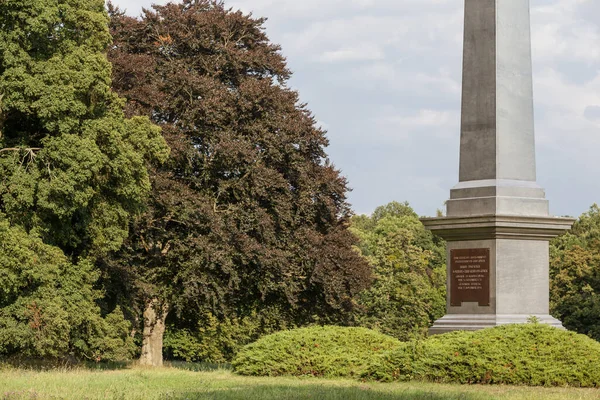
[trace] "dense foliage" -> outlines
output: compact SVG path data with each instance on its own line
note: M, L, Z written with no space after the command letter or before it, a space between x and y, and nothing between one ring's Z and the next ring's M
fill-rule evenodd
M15 355L34 357L64 357L68 355L96 361L129 359L133 354L133 342L129 335L130 324L125 321L119 309L101 319L99 307L94 303L102 294L93 288L97 275L90 263L85 261L74 264L57 248L43 243L40 238L26 232L20 227L11 228L6 220L0 216L0 355L6 356Z
M111 7L112 27L115 43L109 54L114 66L114 88L127 98L127 114L147 115L160 127L173 152L168 162L153 169L153 194L146 213L135 220L125 247L111 259L106 261L119 288L115 292L131 294L131 298L122 301L139 305L131 312L137 315L150 304L160 309L162 317L172 309L178 312L169 322L193 331L208 312L227 325L230 318L243 318L255 312L280 313L276 318L282 325L307 323L316 320L343 322L349 316L354 296L369 285L370 267L352 248L356 240L347 229L351 212L346 200L347 183L326 158L327 139L306 106L299 103L298 94L286 86L290 75L279 47L270 43L264 31L263 20L227 9L221 2L184 0L181 4L156 5L139 19L128 18Z
M509 325L472 332L456 332L432 337L422 341L403 343L400 348L385 355L370 367L365 377L385 381L427 380L433 382L483 384L504 384L542 386L600 387L600 366L597 362L600 357L600 344L586 336L536 323L531 324Z
M184 360L190 362L210 362L215 363L230 362L240 349L244 346L255 341L266 332L277 330L283 325L278 321L264 321L265 314L256 312L244 317L232 317L221 320L217 319L213 314L207 313L198 320L197 325L191 328L178 328L172 325L168 327L165 333L164 344L166 358ZM273 329L268 328L274 325Z
M101 252L118 249L126 235L129 213L139 210L150 187L144 159L165 158L167 150L158 128L152 126L147 118L125 119L122 111L123 103L111 90L111 68L104 52L111 40L108 28L108 22L103 0L7 0L0 2L0 173L0 209L10 222L38 232L47 243L55 244L75 255L88 251Z
M417 215L408 204L393 202L376 209L372 216L354 216L352 222L353 230L360 239L359 250L374 267L374 281L371 287L363 292L358 299L361 308L356 321L362 326L378 330L386 334L405 340L415 336L423 336L434 321L444 315L446 300L445 243L425 229Z
M588 335L596 340L600 340L600 207L594 205L576 221L570 232L554 240L551 245L550 267L551 277L551 306L552 314L561 320L566 328Z
M235 372L244 375L277 376L282 375L336 377L358 377L375 360L384 352L394 349L401 345L397 339L363 328L350 328L326 326L324 327L312 327L280 332L264 337L242 349L234 359L233 364Z
M0 3L0 177L0 205L2 244L0 274L0 353L54 357L70 355L95 359L118 359L130 356L129 339L122 334L129 328L121 312L111 306L101 311L95 302L102 294L92 288L98 276L93 264L94 258L118 249L127 235L130 215L140 211L150 190L150 182L145 165L148 160L160 161L166 158L168 149L158 127L152 125L148 118L138 117L126 119L123 110L124 103L111 89L111 68L104 52L111 41L103 0L5 0ZM104 319L100 316L115 310Z

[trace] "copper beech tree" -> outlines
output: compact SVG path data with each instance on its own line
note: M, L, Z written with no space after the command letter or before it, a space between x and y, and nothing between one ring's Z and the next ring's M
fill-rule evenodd
M329 143L306 106L299 103L298 94L286 86L290 75L279 47L270 43L264 31L264 21L227 8L219 1L187 0L180 4L153 7L136 20L109 6L114 44L108 56L113 64L113 88L127 99L127 115L146 115L160 127L171 150L170 160L151 171L153 189L146 213L134 221L123 250L106 260L106 267L122 303L134 304L129 315L143 319L142 364L160 365L165 320L168 314L200 317L207 311L221 318L275 308L279 318L295 325L311 322L345 322L353 307L355 295L370 284L370 266L352 249L355 239L347 229L351 212L346 200L347 182L330 163L324 150Z

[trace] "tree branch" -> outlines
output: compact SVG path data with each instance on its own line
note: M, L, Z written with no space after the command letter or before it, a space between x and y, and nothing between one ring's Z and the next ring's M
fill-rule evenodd
M0 153L12 151L26 151L30 153L42 150L41 148L3 148L5 149L0 149Z

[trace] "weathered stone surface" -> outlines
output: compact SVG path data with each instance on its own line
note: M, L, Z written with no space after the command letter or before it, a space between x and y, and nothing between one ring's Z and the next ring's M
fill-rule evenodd
M532 73L529 4L529 0L465 0L465 16L461 137L460 172L460 182L498 179L536 182Z
M451 303L452 281L451 268L448 268L448 284L447 315L435 323L429 332L433 334L457 330L473 330L508 323L525 323L531 315L553 326L562 327L561 322L549 316L549 300L548 241L570 228L574 219L551 217L544 190L536 182L529 0L465 0L465 16L462 111L459 182L450 192L450 198L447 203L447 217L422 219L425 226L448 241L448 267L452 251L470 249L489 249L489 282L485 282L485 288L489 287L489 304L483 301Z
M462 110L459 184L452 190L446 213L450 216L463 216L489 214L536 215L549 215L548 205L543 188L536 184L535 151L530 26L528 0L465 0L465 15Z

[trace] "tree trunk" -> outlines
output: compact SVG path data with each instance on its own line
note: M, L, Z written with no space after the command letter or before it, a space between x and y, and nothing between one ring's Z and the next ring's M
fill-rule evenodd
M158 367L163 366L162 346L163 348L163 337L165 330L165 322L168 312L168 306L160 302L155 298L147 302L143 315L144 324L142 348L140 359L140 364L149 366Z

